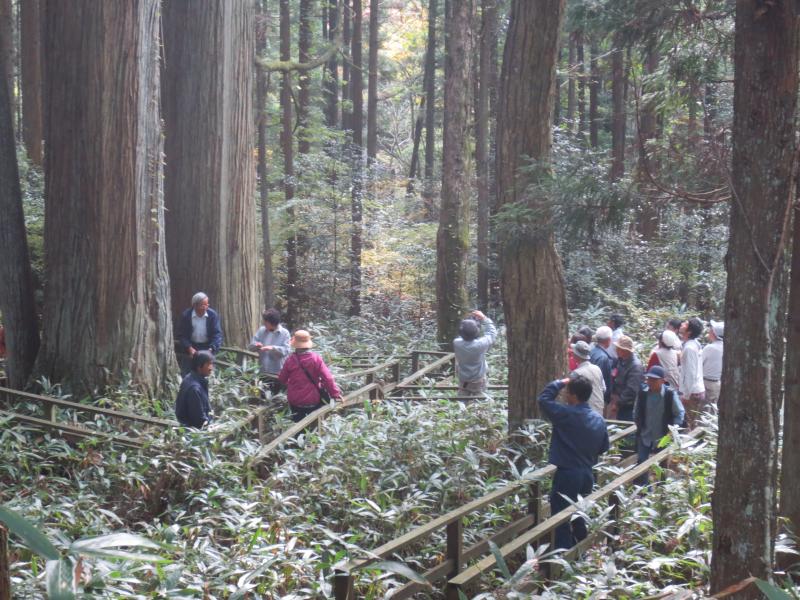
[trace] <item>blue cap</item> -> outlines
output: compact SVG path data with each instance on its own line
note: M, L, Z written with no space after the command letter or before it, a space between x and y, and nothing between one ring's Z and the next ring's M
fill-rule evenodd
M645 374L645 378L658 379L665 379L665 373L664 368L659 365L653 365Z

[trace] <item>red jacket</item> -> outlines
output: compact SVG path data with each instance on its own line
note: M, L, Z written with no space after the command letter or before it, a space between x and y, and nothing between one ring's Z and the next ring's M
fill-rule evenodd
M304 352L295 352L286 359L278 378L281 383L287 387L287 398L290 406L301 407L311 407L319 405L321 401L317 385L312 382L303 370L303 366L314 382L320 382L332 397L337 398L341 397L341 392L328 368L320 355L310 351Z

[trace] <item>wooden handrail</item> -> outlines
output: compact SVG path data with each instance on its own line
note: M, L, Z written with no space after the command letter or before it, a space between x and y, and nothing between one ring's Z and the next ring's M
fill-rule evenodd
M48 429L60 431L67 435L85 439L96 438L105 441L135 448L140 448L144 445L140 439L114 434L89 430L85 428L64 423L60 423L16 413L4 411L0 411L0 416L7 417L11 421L27 424L38 429Z
M394 365L399 365L399 361L395 360L391 360L362 370L345 373L336 375L337 379L348 379L360 377L371 374L373 374L390 367L394 367Z

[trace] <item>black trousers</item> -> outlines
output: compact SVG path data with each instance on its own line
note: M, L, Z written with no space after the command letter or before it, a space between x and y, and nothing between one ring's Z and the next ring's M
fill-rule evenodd
M292 419L295 423L300 421L309 415L321 408L323 404L319 404L311 407L302 407L290 406L292 412L291 415Z
M570 506L569 501L564 496L575 502L580 494L584 498L591 494L594 482L591 468L566 468L558 467L554 477L550 496L551 514L553 515ZM587 534L586 524L583 518L579 517L558 527L555 532L555 549L567 549L586 538Z

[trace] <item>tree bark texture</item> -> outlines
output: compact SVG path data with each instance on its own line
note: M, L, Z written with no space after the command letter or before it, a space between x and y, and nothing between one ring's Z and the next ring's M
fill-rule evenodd
M297 130L298 146L298 154L307 154L310 150L309 115L311 75L310 71L302 70L298 72L298 126ZM298 57L301 64L309 62L312 39L311 24L312 0L300 0L299 13Z
M24 217L13 128L13 120L7 86L0 86L0 191L0 246L3 250L0 262L0 307L5 325L8 354L6 368L10 386L14 388L23 388L33 368L39 347L39 337L34 298L33 281Z
M41 31L42 23L40 5L41 0L24 0L19 6L21 21L20 43L21 47L21 71L20 82L22 94L22 134L29 159L38 166L42 166L43 156L42 69L42 41Z
M624 56L621 41L615 37L612 53L612 123L611 127L612 139L612 159L609 176L611 181L617 181L623 177L625 170L625 136L626 124L625 101L625 79Z
M35 371L76 391L89 392L121 379L124 371L129 372L133 383L148 393L157 392L176 369L170 311L170 291L165 252L161 128L159 109L159 3L155 0L131 0L124 2L97 2L93 0L75 0L69 3L53 2L45 4L44 61L47 67L45 98L45 138L48 142L45 170L45 241L46 293L42 320L48 324Z
M325 105L326 125L331 128L336 127L338 120L338 102L339 86L338 63L338 53L334 53L329 60L326 65L324 76L323 91L325 98ZM327 11L328 21L327 34L328 44L333 43L335 36L335 32L338 26L338 0L322 0L327 2Z
M478 201L477 220L477 289L478 307L483 311L488 310L489 298L489 222L491 197L490 193L489 146L489 112L490 64L492 57L493 32L496 27L497 15L497 0L482 0L480 46L478 76L478 94L476 104L476 121L475 132Z
M513 433L528 419L538 416L538 406L535 400L543 385L566 372L567 311L561 263L555 249L553 232L545 200L530 192L530 185L536 182L536 170L526 169L526 156L535 160L546 169L551 149L551 121L559 31L564 13L565 0L517 0L512 3L503 61L498 112L497 170L499 203L501 207L513 206L536 211L539 216L533 232L503 239L501 248L502 288L508 335L509 395L509 432Z
M162 10L165 64L163 81L166 161L165 188L167 243L174 317L187 308L194 293L201 290L209 295L211 304L220 312L226 343L244 347L252 329L258 322L259 289L255 199L255 167L253 159L254 125L252 117L252 84L255 47L254 4L250 2L218 2L214 0L166 0Z
M427 76L425 82L425 95L426 99L425 114L425 127L426 131L425 144L425 158L423 196L424 210L428 219L432 219L435 214L433 192L434 186L435 144L436 64L436 25L438 10L438 0L429 0L428 9L428 24L426 48L426 57L425 72Z
M711 584L712 594L750 575L766 579L771 579L774 539L776 492L774 481L777 464L774 381L774 344L782 334L778 312L785 296L780 273L788 239L796 169L796 149L794 133L798 80L798 27L792 3L781 0L767 6L752 0L738 0L736 6L734 65L735 73L732 166L732 194L729 247L727 256L726 343L719 414L719 439L715 488L712 504L714 527ZM736 593L733 598L761 598L761 593L755 588Z
M352 0L353 19L352 24L351 53L352 60L350 94L352 105L352 170L351 211L349 315L356 316L361 315L361 294L362 278L361 261L363 241L363 173L364 169L363 152L363 70L362 47L362 25L363 19L362 0Z
M378 98L377 94L378 74L379 28L379 0L370 0L369 33L368 82L367 136L367 155L370 167L376 158L377 148L377 114Z
M457 333L460 321L469 310L466 290L470 191L469 153L470 99L473 45L472 33L475 7L472 0L447 3L445 19L445 64L442 187L437 236L437 265L436 280L438 341L442 347L450 347Z
M268 182L267 165L267 128L268 114L266 108L268 89L267 73L256 65L256 107L255 114L257 126L257 150L258 154L257 173L259 182L259 194L261 205L261 236L263 268L263 297L265 307L271 307L275 305L275 293L269 213L269 195L270 187ZM256 35L256 43L257 51L261 54L266 51L267 15L264 5L264 0L258 0L257 4L258 8Z

